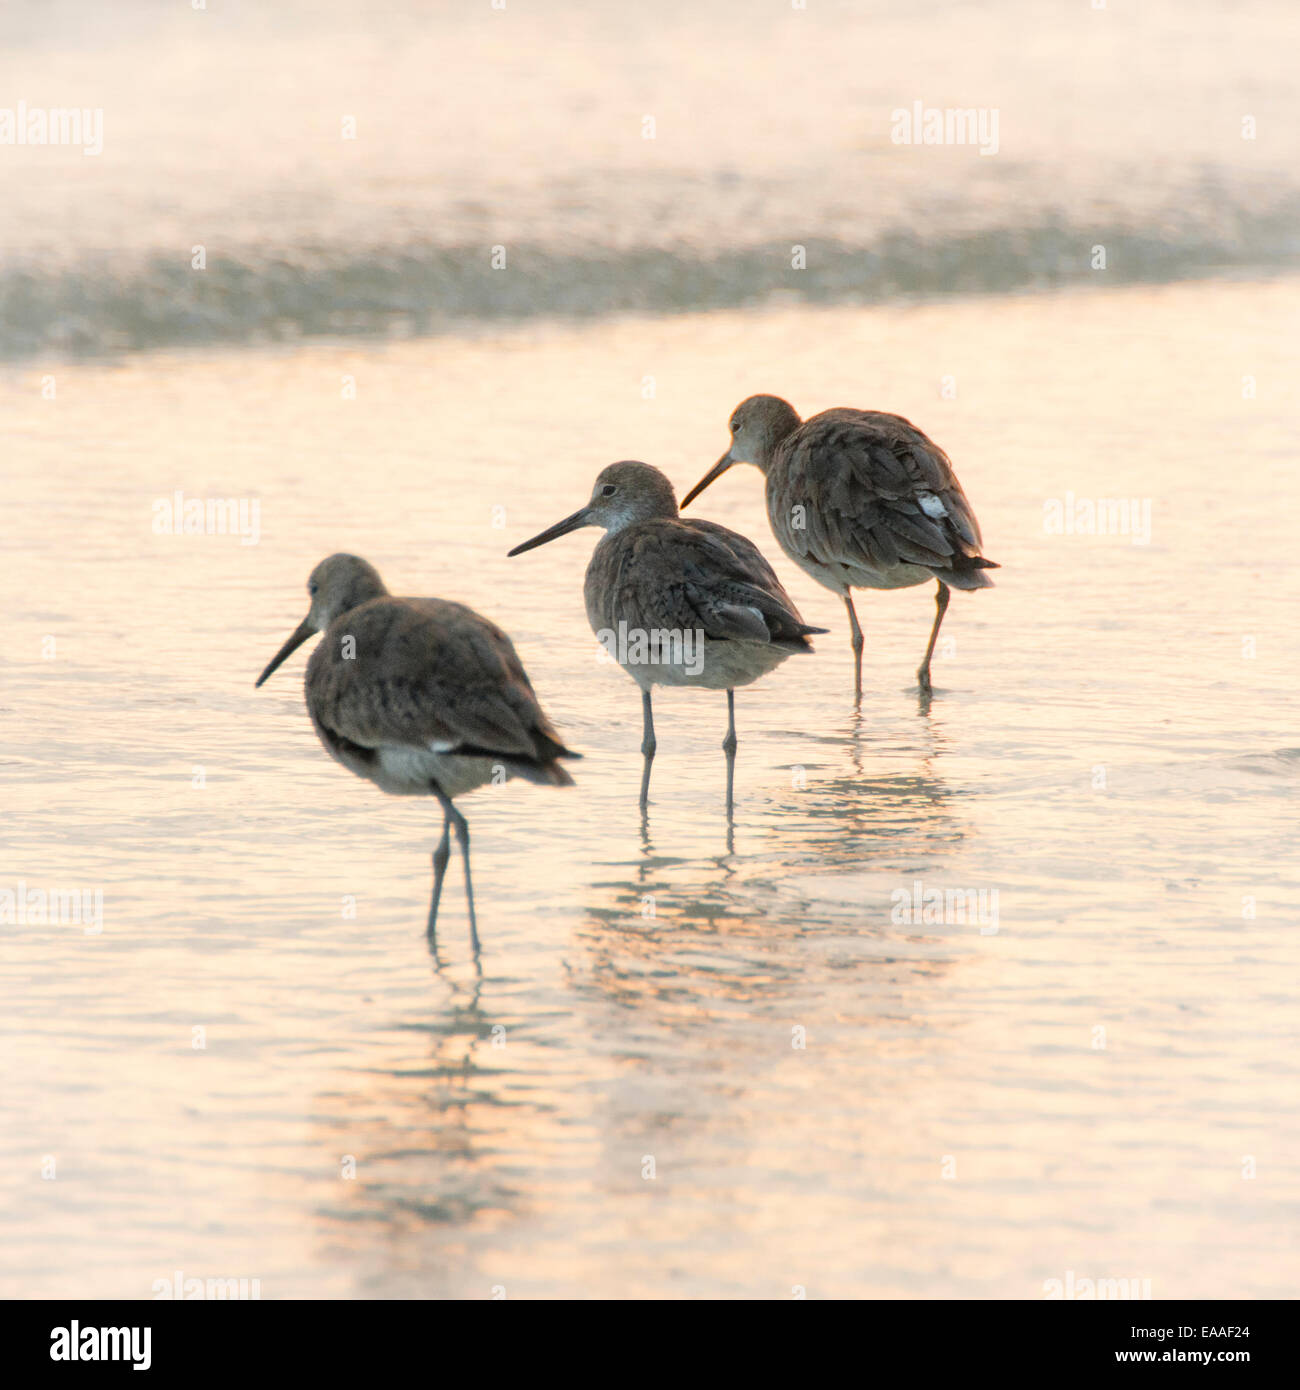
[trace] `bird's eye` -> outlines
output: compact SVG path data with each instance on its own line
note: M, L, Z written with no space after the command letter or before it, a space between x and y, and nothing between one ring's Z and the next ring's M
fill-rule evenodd
M739 427L739 420L734 418L730 421L729 426L730 432L734 435L737 431Z
M615 495L617 491L616 485L611 484L607 484L602 487L601 492L604 497L611 497Z
M309 596L314 598L317 595L319 586L316 581L309 581L308 588Z

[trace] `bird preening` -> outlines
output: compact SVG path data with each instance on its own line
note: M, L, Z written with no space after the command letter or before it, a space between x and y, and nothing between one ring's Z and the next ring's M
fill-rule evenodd
M576 758L547 718L507 634L471 609L446 599L392 597L375 569L356 555L336 554L318 564L309 579L310 611L256 680L259 687L310 636L324 634L306 667L306 704L320 741L335 760L390 794L433 796L443 812L443 834L433 854L434 882L427 929L432 948L453 829L461 848L474 958L479 950L470 868L469 829L454 799L486 784L516 778L560 788L574 784L562 761ZM681 515L672 484L658 468L625 460L602 469L584 506L508 552L514 557L587 526L602 530L587 567L583 591L588 619L599 640L641 689L643 717L641 807L646 808L656 746L651 692L657 684L727 692L726 805L730 827L736 751L735 690L766 675L791 656L812 654L810 637L829 631L806 623L767 560L749 539L715 522ZM936 581L936 613L917 679L924 697L932 692L930 665L951 589L990 588L979 525L946 454L913 424L897 415L841 407L804 420L779 397L758 394L743 401L730 417L731 444L681 502L683 509L735 463L751 463L765 475L768 517L779 546L794 563L845 601L855 660L855 697L861 701L863 637L850 592L855 588L896 589Z

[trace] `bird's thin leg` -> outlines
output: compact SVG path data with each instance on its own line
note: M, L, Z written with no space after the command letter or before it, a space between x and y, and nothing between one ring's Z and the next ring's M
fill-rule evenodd
M463 816L456 812L455 826L462 853L470 926L470 936L474 957L478 958L480 951L480 945L477 929L470 865L470 841L468 825Z
M643 740L641 748L644 760L643 775L640 796L640 805L643 810L647 806L651 767L657 746L654 729L650 688L648 686L643 689Z
M734 689L727 690L729 720L727 733L722 744L727 760L727 793L726 800L727 810L730 815L734 805L734 771L737 740L735 726Z
M450 851L450 820L445 816L442 836L432 855L434 875L433 888L426 933L431 950L436 953L436 923L439 904Z
M921 692L929 694L931 690L930 665L940 627L949 602L950 594L949 587L940 579L936 596L936 615L923 662L917 673Z
M477 962L480 952L480 944L477 931L470 866L470 842L469 829L465 818L455 807L451 799L435 786L434 790L450 825L455 831L461 850L464 872L470 924L470 938L474 956Z
M851 628L851 639L855 660L855 698L860 699L862 692L862 658L864 646L863 632L858 621L850 592L846 592L844 597Z

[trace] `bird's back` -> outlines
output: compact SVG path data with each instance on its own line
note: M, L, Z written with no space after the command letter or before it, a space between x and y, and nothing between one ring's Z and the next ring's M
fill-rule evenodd
M767 477L767 501L774 530L785 551L811 572L814 566L857 568L887 587L937 577L958 587L986 587L990 582L982 571L998 567L983 558L979 524L945 452L906 418L883 412L836 408L809 418L783 442Z
M571 755L543 712L510 639L501 629L465 605L435 598L397 598L386 595L363 604L333 622L308 662L306 700L319 736L331 753L361 775L383 750L499 760L527 779L564 785L572 781L554 760Z
M811 650L807 635L823 630L806 625L769 564L752 541L716 523L677 517L645 521L605 535L594 551L586 576L585 597L592 630L616 629L621 621L636 629L702 630L710 640L759 642L792 650Z

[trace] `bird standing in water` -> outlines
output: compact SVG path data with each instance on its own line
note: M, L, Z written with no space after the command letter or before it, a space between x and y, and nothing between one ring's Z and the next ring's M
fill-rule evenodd
M757 394L743 401L730 416L731 446L682 501L683 508L736 462L755 464L765 476L767 510L773 531L784 552L813 578L842 597L848 610L855 661L855 695L861 698L863 637L851 596L852 588L895 589L937 580L936 615L917 680L923 693L931 693L930 664L952 587L965 590L993 587L986 570L1000 567L983 556L979 525L945 452L906 419L892 414L848 408L829 409L804 422L785 399Z
M594 633L642 688L644 764L640 805L647 805L651 764L656 748L650 690L657 684L727 690L729 723L723 746L727 759L727 810L734 804L735 688L755 681L791 655L813 650L807 637L826 630L806 625L769 565L751 541L713 522L680 518L671 482L659 469L641 462L625 461L610 465L598 475L590 500L582 509L508 552L512 557L585 526L602 527L606 533L596 546L586 572L584 592L588 618Z
M431 947L435 947L436 919L454 826L462 852L473 950L479 951L470 869L468 826L453 799L490 782L514 777L555 786L572 786L572 779L557 759L581 757L567 749L542 710L507 634L468 607L438 598L391 597L375 568L358 556L337 553L318 564L309 578L310 612L256 680L259 688L293 651L319 631L326 634L308 662L304 692L314 728L326 750L345 767L391 794L435 796L444 814L443 836L433 855L434 881L427 931Z

